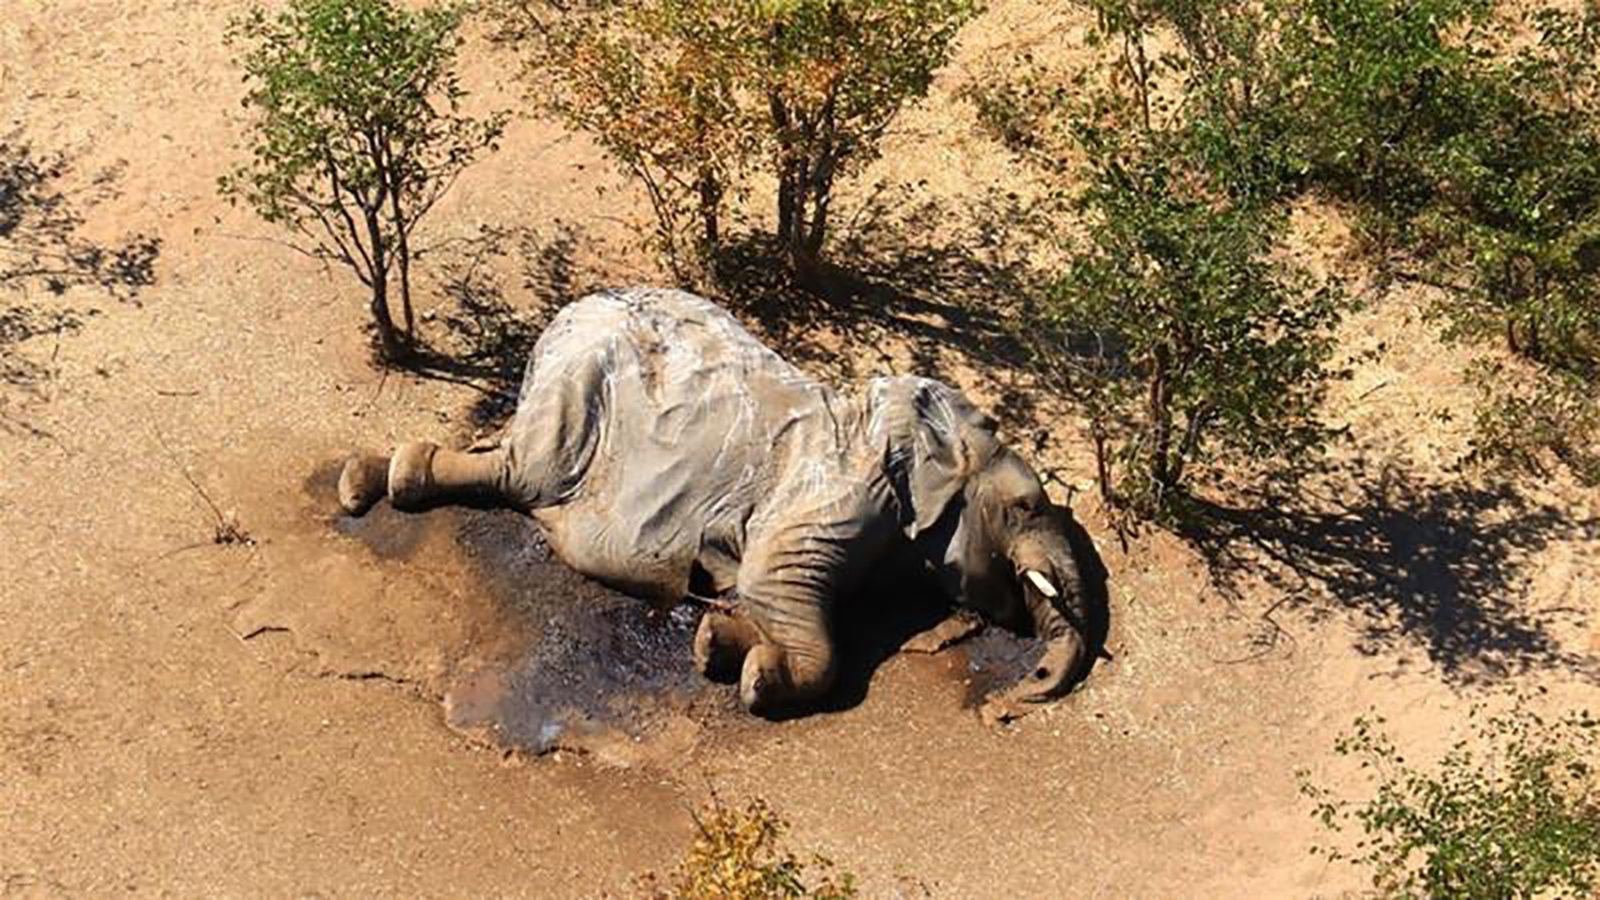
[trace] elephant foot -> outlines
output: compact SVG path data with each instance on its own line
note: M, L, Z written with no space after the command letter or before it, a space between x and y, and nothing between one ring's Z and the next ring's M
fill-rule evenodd
M903 643L900 648L901 652L928 654L937 653L979 632L984 626L984 622L978 615L966 610L959 610L934 627L913 636Z
M693 644L693 654L697 670L709 680L725 683L737 680L742 676L742 666L750 648L759 641L754 629L748 622L735 616L713 610L703 615L697 628Z
M416 508L431 499L435 492L431 469L434 456L439 449L437 445L426 442L410 442L399 447L389 461L387 473L388 494L391 504L400 509Z
M350 515L361 516L387 494L389 461L383 457L371 454L355 454L345 461L338 483L338 496L341 507Z
M745 657L740 680L740 698L747 710L757 715L772 716L790 707L816 701L828 692L834 681L831 647L821 647L811 652L801 653L769 643L762 643L750 649Z
M779 695L783 681L783 660L781 651L769 644L762 644L751 649L745 656L740 679L740 700L749 712L759 715L771 712L780 699Z

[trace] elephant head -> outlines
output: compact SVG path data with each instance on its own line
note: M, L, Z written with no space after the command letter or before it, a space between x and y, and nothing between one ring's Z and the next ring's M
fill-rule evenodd
M1085 562L1097 572L1097 561L1081 559L1093 553L1069 509L1051 502L1038 475L1024 460L996 437L994 421L977 411L960 393L935 381L918 380L906 399L900 448L891 447L891 470L899 473L896 486L902 509L901 524L924 558L933 567L953 602L976 610L1010 630L1044 639L1046 651L1024 680L995 701L1011 710L998 713L1004 717L1017 715L1016 705L1040 702L1065 694L1086 673L1101 635L1102 589L1084 578Z

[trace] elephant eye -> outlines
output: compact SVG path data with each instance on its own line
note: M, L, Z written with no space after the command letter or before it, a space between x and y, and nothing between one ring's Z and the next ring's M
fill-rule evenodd
M1035 517L1038 507L1037 503L1032 497L1022 496L1011 501L1005 508L1005 517L1012 528L1024 528L1029 521Z

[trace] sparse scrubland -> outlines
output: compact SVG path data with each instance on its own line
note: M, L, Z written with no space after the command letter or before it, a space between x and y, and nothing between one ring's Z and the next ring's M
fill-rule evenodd
M497 0L449 6L373 0L293 0L271 4L38 4L0 22L0 427L4 601L0 603L0 808L0 887L25 891L596 893L674 897L1021 896L1589 896L1600 875L1593 695L1600 662L1600 6L1463 0L1018 0ZM824 379L911 372L951 380L992 411L1094 534L1112 579L1110 654L1079 692L1019 724L996 730L942 700L974 691L975 666L886 658L864 695L822 715L756 726L681 718L629 749L559 761L492 753L440 726L433 705L515 617L407 556L463 560L457 536L416 529L373 551L329 529L319 471L356 430L480 437L500 423L540 322L587 289L640 281L684 285L725 303L784 354ZM206 542L210 515L252 539Z

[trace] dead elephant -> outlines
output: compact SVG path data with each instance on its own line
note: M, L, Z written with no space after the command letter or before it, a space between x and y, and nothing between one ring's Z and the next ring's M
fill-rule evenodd
M1006 718L1069 690L1092 666L1095 625L1103 611L1081 581L1070 511L1051 502L1031 467L996 438L994 423L951 386L918 377L877 378L849 398L803 374L747 333L731 315L707 300L675 290L632 289L594 294L565 307L540 338L527 367L515 416L496 446L459 452L424 442L406 443L389 456L357 455L346 462L338 488L344 509L359 515L385 495L395 507L417 509L453 500L504 503L536 517L557 555L574 569L622 591L667 605L681 601L693 590L736 591L733 611L709 611L694 639L696 662L707 675L738 673L742 703L755 713L814 700L829 690L838 668L831 620L840 602L873 602L855 591L872 568L906 550L932 568L953 604L1048 641L1042 659L1020 683L990 701L985 715ZM953 618L922 639L936 643L959 632Z

